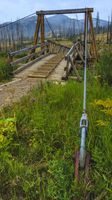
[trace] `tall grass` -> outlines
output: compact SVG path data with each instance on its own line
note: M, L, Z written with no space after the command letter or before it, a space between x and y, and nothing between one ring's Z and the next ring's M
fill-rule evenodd
M7 80L9 80L11 75L11 72L12 70L7 61L7 56L5 52L1 52L0 55L0 82Z
M98 73L100 76L100 81L102 85L106 83L112 86L112 49L110 48L111 49L107 49L103 50L103 51L100 58L98 63L96 67L97 67L98 71Z
M99 99L104 99L111 98L112 92L110 86L105 86L102 88L98 82L93 77L92 81L89 81L87 90L88 96L87 103L87 107L89 122L89 131L87 139L87 148L90 153L92 158L91 179L91 184L88 186L83 183L83 179L79 185L74 179L74 166L72 158L75 151L79 149L80 139L79 123L82 112L83 84L81 83L70 82L65 85L57 85L48 83L34 89L28 96L23 98L21 102L16 104L12 107L5 108L1 113L1 119L16 118L16 128L10 136L10 143L6 143L4 148L2 141L0 144L0 191L1 199L6 200L11 199L38 200L36 199L61 200L70 200L76 198L82 200L84 191L90 191L94 193L94 199L103 196L102 199L112 200L111 176L112 172L111 165L112 167L112 148L111 144L112 138L112 128L110 118L100 111L101 109L95 105L95 101ZM106 119L109 123L105 126L100 126L96 121ZM7 134L5 136L7 139Z

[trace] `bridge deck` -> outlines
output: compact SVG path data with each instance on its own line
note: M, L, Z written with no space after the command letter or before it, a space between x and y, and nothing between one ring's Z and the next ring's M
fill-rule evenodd
M57 54L53 57L38 68L37 71L34 72L29 75L28 77L35 78L47 78L59 64L64 57L64 55L62 52L61 54Z
M54 57L55 57L55 55L51 55L36 63L32 65L32 66L17 74L11 82L1 85L0 86L0 108L4 107L5 106L10 105L14 102L16 102L20 100L22 96L25 96L35 85L37 86L46 79L44 78L32 78L28 77L33 71L34 75L38 69ZM61 81L62 76L64 71L65 63L65 62L63 59L52 72L47 78L47 80Z
M30 74L35 73L37 72L38 68L39 68L47 62L56 55L52 54L44 58L37 62L36 62L30 66L26 68L20 72L14 75L14 78L23 78L21 79L27 78Z

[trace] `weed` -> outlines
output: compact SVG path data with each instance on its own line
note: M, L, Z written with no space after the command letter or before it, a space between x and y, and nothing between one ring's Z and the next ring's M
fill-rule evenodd
M93 160L91 172L91 179L92 181L89 187L83 184L83 180L78 184L74 179L74 168L72 158L72 156L79 147L80 142L79 127L79 123L82 112L83 84L76 83L71 81L65 85L57 85L48 83L39 88L35 88L29 95L23 98L21 102L16 104L12 107L5 108L1 116L7 118L15 116L16 118L16 133L12 134L11 138L11 143L1 151L0 174L1 181L0 192L2 199L19 199L30 200L43 199L69 200L74 198L83 199L82 194L86 191L94 192L95 198L106 195L105 199L112 200L111 181L112 150L111 143L112 139L111 132L111 125L110 118L102 110L98 102L99 98L103 103L107 98L111 98L111 88L106 86L102 88L95 78L88 82L87 97L87 106L89 121L89 131L87 141L87 148L90 152ZM98 120L109 121L107 125L102 127L97 122ZM104 195L101 191L105 191Z
M97 67L98 71L98 73L100 76L100 81L102 85L106 83L109 85L112 85L112 53L111 49L109 50L105 50L103 51L98 63L96 67Z

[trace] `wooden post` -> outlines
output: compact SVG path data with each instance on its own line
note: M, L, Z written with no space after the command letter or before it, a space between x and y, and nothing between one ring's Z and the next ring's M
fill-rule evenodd
M44 16L45 15L41 14L41 50L43 50L44 46L43 48L44 41L45 43L45 39L44 26Z
M36 28L34 36L34 45L37 45L39 37L39 32L41 29L41 49L42 51L44 47L43 46L45 40L44 37L44 15L42 14L38 14ZM30 52L30 53L34 53L35 51L35 49Z
M36 45L38 41L39 36L39 32L41 21L41 15L38 15L37 21L36 28L34 36L34 45Z
M90 30L92 38L92 47L93 53L95 58L98 59L97 50L95 37L93 24L92 17L92 16L91 12L88 12L88 17L90 25Z
M8 57L7 61L10 66L11 62L13 62L13 55L12 57L9 53L8 56Z

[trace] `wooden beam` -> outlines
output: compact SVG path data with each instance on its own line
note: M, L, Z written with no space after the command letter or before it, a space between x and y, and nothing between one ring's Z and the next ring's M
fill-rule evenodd
M57 43L56 42L51 40L47 40L47 42L53 44L57 46L64 47L66 49L70 50L70 47Z
M77 42L76 42L67 53L65 57L66 60L68 56L69 57L74 51L75 47L79 45L81 43Z
M92 46L94 55L96 59L98 59L97 50L95 37L93 23L92 19L92 15L89 11L88 13L88 17L90 25L90 30L92 38Z
M11 61L10 64L12 66L14 66L18 64L33 58L33 57L37 57L38 55L38 57L42 55L44 52L44 50L48 50L47 49L46 47L45 49L36 53L35 52L33 53L18 59L14 61Z
M74 71L76 75L78 80L81 81L82 81L82 79L79 74L75 64L73 62L70 56L70 60L69 60L73 69L73 71Z
M57 10L53 10L39 11L36 12L37 15L43 14L44 15L49 15L62 14L66 14L79 13L92 12L93 12L93 8L83 8L79 9L71 9Z
M79 56L83 63L85 63L83 56L79 50L77 46L75 48Z
M45 37L44 28L44 15L41 15L41 51L43 49L43 45L45 41Z
M38 15L37 21L36 28L34 35L34 45L36 45L38 41L39 33L40 26L41 22L41 15Z
M22 49L21 49L17 51L12 52L8 52L9 55L11 56L15 56L27 51L34 50L35 50L35 49L40 47L40 44L36 45L35 46Z

